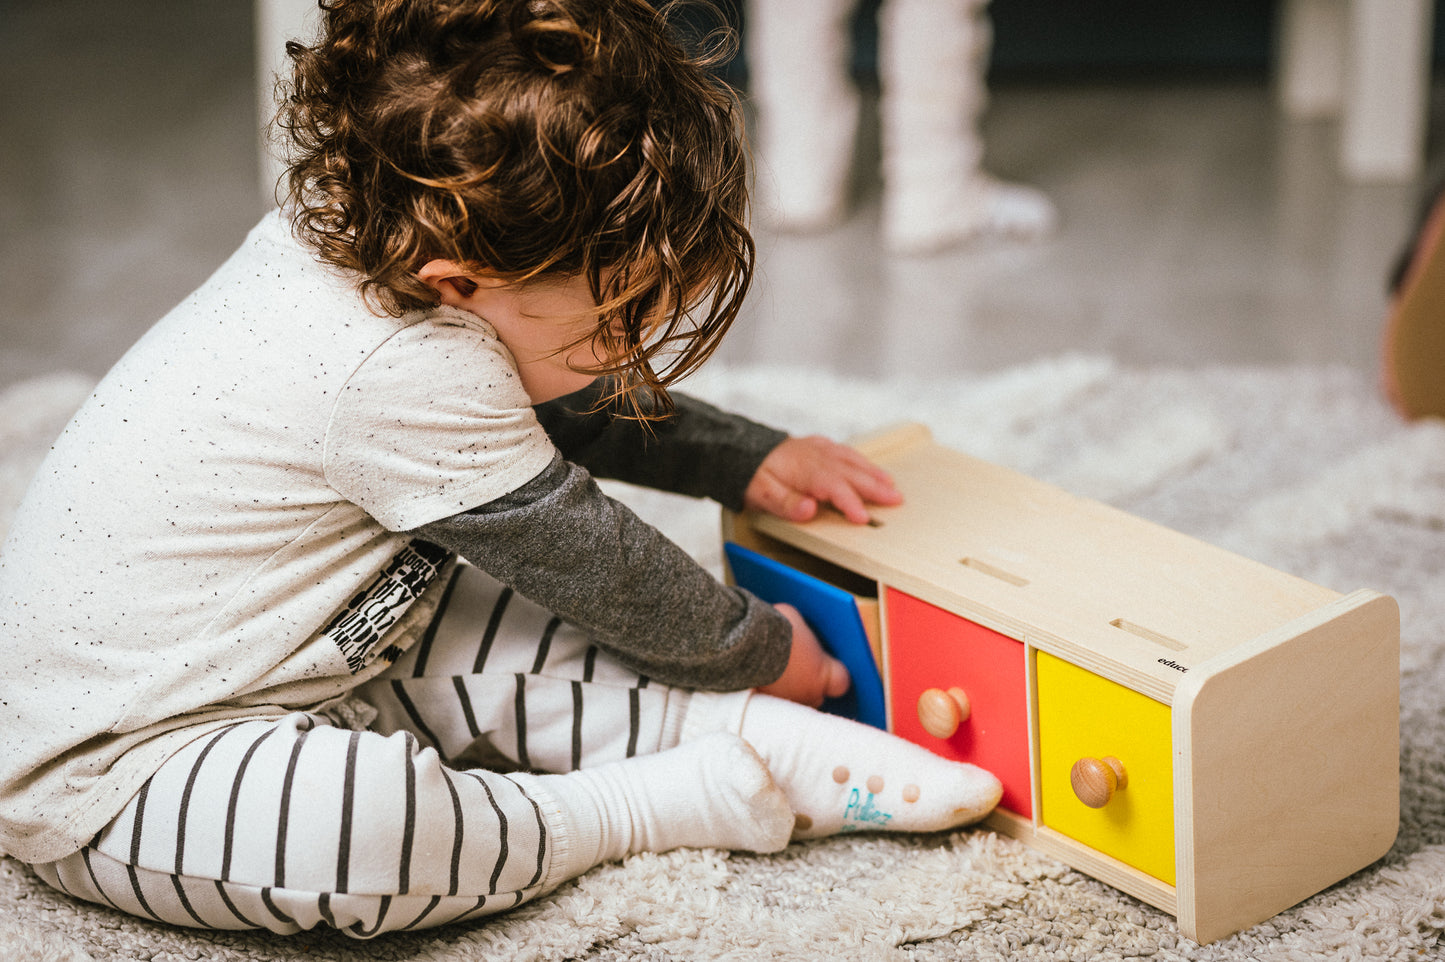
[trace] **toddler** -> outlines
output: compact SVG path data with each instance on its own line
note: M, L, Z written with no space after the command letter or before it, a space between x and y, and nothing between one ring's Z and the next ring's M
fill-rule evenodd
M668 390L707 357L734 318L754 268L738 107L643 0L331 0L319 41L287 48L295 67L278 122L293 142L288 196L202 287L153 327L111 371L57 441L19 511L0 559L0 726L0 846L60 891L149 919L196 927L294 932L322 925L362 938L506 911L609 859L688 845L775 852L794 839L860 829L938 830L982 818L1001 794L993 776L812 708L849 682L796 614L719 583L676 546L598 489L592 476L612 477L805 521L828 503L854 521L900 498L885 475L851 450L821 438L794 438Z

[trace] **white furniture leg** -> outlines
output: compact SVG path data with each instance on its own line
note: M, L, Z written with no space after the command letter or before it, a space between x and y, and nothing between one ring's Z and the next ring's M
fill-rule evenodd
M1409 181L1421 174L1428 103L1432 9L1429 0L1351 0L1349 14L1350 49L1344 84L1344 100L1341 121L1341 164L1346 177L1359 181Z
M1343 174L1354 181L1407 182L1420 175L1423 160L1431 65L1432 0L1285 0L1282 10L1278 94L1281 107L1289 118L1308 119L1340 117L1340 163Z

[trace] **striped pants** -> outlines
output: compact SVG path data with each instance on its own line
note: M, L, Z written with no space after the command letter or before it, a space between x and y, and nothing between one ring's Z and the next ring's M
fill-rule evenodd
M278 720L246 720L197 739L165 763L89 846L59 861L33 867L42 880L65 893L155 921L217 929L265 929L285 935L323 924L363 938L387 931L429 927L509 909L566 881L551 877L553 851L566 827L546 816L548 798L535 777L503 772L527 769L558 773L662 750L676 743L689 693L654 684L599 653L584 635L470 566L460 566L430 634L357 694L379 712L365 732L338 728L320 714L298 712Z

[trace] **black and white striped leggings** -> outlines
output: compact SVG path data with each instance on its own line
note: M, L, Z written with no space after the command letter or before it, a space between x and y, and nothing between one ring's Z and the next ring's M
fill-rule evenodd
M547 800L535 777L499 775L493 768L560 772L662 750L675 744L688 693L653 684L598 651L584 635L470 566L460 566L450 586L446 609L429 634L381 676L357 690L379 713L366 731L347 731L318 714L296 713L279 720L244 721L197 739L163 765L124 809L86 848L57 862L33 866L43 881L69 894L156 921L218 929L260 928L287 934L324 924L364 938L386 931L428 927L509 909L565 881L548 875L559 825L546 818Z

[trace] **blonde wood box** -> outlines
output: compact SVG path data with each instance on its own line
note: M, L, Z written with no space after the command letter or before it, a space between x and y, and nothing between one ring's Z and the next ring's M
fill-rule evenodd
M1017 473L938 446L922 426L909 426L856 444L892 474L906 500L902 506L876 509L872 524L856 526L831 513L801 526L754 514L724 517L724 537L855 592L871 608L876 598L889 729L940 754L984 765L1005 781L1005 800L987 824L1177 917L1182 934L1204 944L1269 918L1385 855L1398 831L1399 614L1394 599L1366 589L1343 595Z

